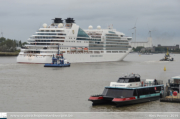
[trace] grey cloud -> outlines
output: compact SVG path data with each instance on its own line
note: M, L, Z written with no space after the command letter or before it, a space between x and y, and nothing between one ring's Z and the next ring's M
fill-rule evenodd
M3 29L5 36L10 38L17 39L25 41L32 34L44 23L51 24L53 17L60 17L64 19L71 17L75 18L76 23L81 27L86 29L89 25L93 25L95 29L97 25L101 25L104 28L106 28L108 24L113 24L114 28L121 32L125 33L128 36L132 36L133 30L128 30L133 27L137 18L138 18L137 25L137 41L145 40L148 36L148 31L147 23L150 30L154 29L158 29L160 36L164 35L164 36L169 38L169 36L173 37L174 41L179 43L180 31L180 15L180 4L179 0L126 0L127 1L121 0L61 0L2 0L0 6L0 17L1 15L0 24L0 30ZM160 43L163 41L157 40L156 44ZM172 43L167 40L167 43ZM169 33L171 35L165 35Z

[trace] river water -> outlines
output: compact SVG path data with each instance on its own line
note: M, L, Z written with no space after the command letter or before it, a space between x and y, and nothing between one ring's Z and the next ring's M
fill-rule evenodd
M81 63L71 64L71 67L61 68L44 68L42 64L22 64L16 63L16 57L0 57L0 111L3 112L125 112L129 111L136 112L180 112L180 103L170 103L160 102L159 100L151 102L144 103L126 106L117 108L112 105L108 105L92 106L92 102L88 101L90 95L103 93L102 92L105 86L109 86L110 82L117 81L118 77L122 76L128 73L136 73L140 74L142 79L149 78L155 78L158 80L163 80L164 84L172 77L180 74L180 59L180 54L174 54L170 55L176 60L172 62L162 62L158 61L165 55L163 54L143 55L139 56L138 54L129 54L123 61L119 62L88 63ZM163 70L166 65L166 71Z

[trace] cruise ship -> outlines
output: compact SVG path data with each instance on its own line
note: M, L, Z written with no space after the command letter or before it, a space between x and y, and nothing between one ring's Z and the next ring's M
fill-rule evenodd
M116 29L113 29L111 25L109 28L103 29L99 26L95 29L90 25L87 30L80 28L76 23L75 25L75 20L72 18L68 18L64 20L61 18L54 18L52 24L48 25L44 22L43 27L38 29L35 34L31 36L28 40L28 44L21 48L21 50L18 56L17 57L17 62L20 63L51 63L52 56L57 54L59 48L60 51L67 60L72 63L83 62L97 62L116 61L120 61L124 59L132 49L129 43L132 39L132 37L126 37L124 33L116 31Z

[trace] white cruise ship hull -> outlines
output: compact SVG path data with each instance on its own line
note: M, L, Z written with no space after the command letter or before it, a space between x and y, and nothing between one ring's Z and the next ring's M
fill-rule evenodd
M28 44L27 44L23 47L22 48L17 58L17 62L22 63L51 63L52 61L52 56L61 53L63 53L64 58L68 60L70 63L85 62L99 62L116 61L120 61L124 59L130 51L132 49L130 45L129 46L129 41L133 39L130 37L125 36L125 34L121 32L117 31L111 27L106 28L108 29L103 29L99 26L97 26L97 29L92 29L94 28L90 25L86 30L81 28L76 24L75 23L73 18L69 18L65 19L65 24L62 19L63 18L55 18L54 20L53 18L53 23L48 26L47 24L43 24L43 28L39 28L28 40Z
M70 63L74 63L89 62L101 62L116 61L120 61L122 60L127 56L131 49L129 49L129 50L125 52L127 53L110 53L94 54L83 54L85 53L79 54L63 54L65 59L67 59ZM17 57L17 62L20 63L50 63L52 62L52 58L53 57L44 55L38 56L30 56L32 57L28 56L20 55Z

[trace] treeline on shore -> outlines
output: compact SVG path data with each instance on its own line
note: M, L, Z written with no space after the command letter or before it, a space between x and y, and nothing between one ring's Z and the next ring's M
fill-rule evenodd
M19 52L19 50L17 50L17 47L21 47L25 45L26 43L27 45L27 42L23 42L23 44L21 41L10 39L7 38L7 39L3 37L1 37L0 40L0 50L1 54L0 55L2 54L6 54L4 53L6 52ZM3 53L1 52L5 52Z
M15 52L0 52L0 56L16 56L20 53L17 51Z

